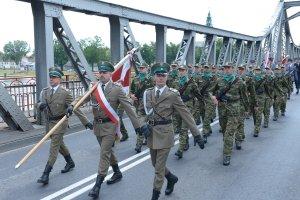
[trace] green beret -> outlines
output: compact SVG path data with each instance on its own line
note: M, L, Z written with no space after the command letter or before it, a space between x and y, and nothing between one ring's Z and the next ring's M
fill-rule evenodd
M114 70L114 68L112 64L108 62L104 61L105 62L101 62L98 66L98 71L101 72L113 72Z
M152 74L163 73L168 73L170 71L170 67L169 64L165 63L155 63L151 68L151 72Z
M49 70L49 76L51 77L55 77L62 78L60 77L64 76L64 74L59 68L55 67L51 68Z

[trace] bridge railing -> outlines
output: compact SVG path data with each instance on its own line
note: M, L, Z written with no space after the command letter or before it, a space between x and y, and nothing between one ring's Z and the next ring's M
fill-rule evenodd
M36 93L36 81L34 77L28 77L26 78L17 78L9 79L11 78L1 79L0 82L7 90L13 99L24 113L27 118L36 119L37 113L35 106L37 101L37 95L41 95ZM70 91L71 95L75 98L81 95L85 92L84 87L81 82L80 80L69 80L66 77L66 81L62 81L61 85ZM0 116L0 123L4 122L2 118ZM84 107L89 105L87 103Z

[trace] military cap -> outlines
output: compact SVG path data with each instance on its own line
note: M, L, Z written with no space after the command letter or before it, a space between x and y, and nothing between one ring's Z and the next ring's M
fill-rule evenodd
M246 69L247 66L244 64L243 65L239 65L238 68Z
M283 65L281 65L281 69L284 69L286 67Z
M198 63L194 65L195 68L199 68L200 67L200 63L199 65Z
M278 65L276 66L275 66L274 70L280 70L282 68Z
M233 63L230 62L226 62L226 63L221 66L223 67L233 67Z
M114 68L112 64L108 62L104 61L105 62L101 62L98 66L98 71L101 72L113 72L114 70Z
M258 66L256 66L255 65L254 70L260 70L262 69Z
M212 69L216 69L217 68L216 65L211 65L211 66Z
M154 63L156 64L152 65L151 69L151 73L153 74L162 73L167 73L170 71L170 67L169 64L165 63Z
M177 67L178 67L178 64L175 62L174 61L171 65L172 68Z
M55 67L51 68L49 70L49 76L51 77L55 77L62 78L60 77L64 76L64 74L59 68Z

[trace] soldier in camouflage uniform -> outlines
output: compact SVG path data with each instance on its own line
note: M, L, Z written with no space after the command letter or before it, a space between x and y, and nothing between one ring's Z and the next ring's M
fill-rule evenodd
M205 143L207 141L207 137L212 133L212 130L210 124L213 117L213 113L215 112L212 99L211 98L209 94L209 92L210 94L213 87L214 89L216 82L217 84L217 79L213 76L210 69L208 65L204 65L204 70L202 75L197 81L197 85L199 93L200 94L198 98L199 102L203 105L204 112L203 123L203 135Z
M258 137L260 131L262 120L262 116L264 108L266 96L266 79L259 66L257 66L256 68L255 66L253 78L256 96L257 107L256 109L253 107L252 112L253 112L254 126L254 132L253 136L256 137ZM256 105L251 105L251 106L255 106Z
M189 78L188 75L187 66L178 66L179 74L179 78L177 82L176 81L177 84L175 88L179 90L182 100L187 107L189 108L190 112L192 111L193 107L193 101L195 97L193 92L197 90L197 87L193 79ZM178 121L179 129L179 147L175 155L180 159L182 158L184 150L188 150L189 146L188 137L188 127L181 117L176 114L175 115Z
M238 119L240 112L241 103L241 99L244 99L244 101L247 101L247 95L245 89L245 84L240 78L236 76L234 72L232 63L226 63L224 66L225 73L221 79L219 79L215 87L212 91L213 91L214 96L212 96L214 103L224 104L223 105L225 109L225 117L223 120L225 121L226 127L225 133L223 135L224 146L223 151L223 165L227 166L230 164L230 160L234 141L237 130ZM241 140L244 138L239 138L237 139Z
M138 66L139 73L136 75L132 81L131 85L130 94L131 99L134 101L134 105L137 111L138 116L141 120L145 121L145 114L146 116L142 103L143 95L145 90L151 87L153 87L153 82L152 78L148 72L148 66L146 63L142 63L142 64ZM146 140L143 135L141 135L137 134L137 137L135 151L138 153L142 152L141 151L142 145L146 143L145 140Z
M274 101L273 108L274 116L273 121L277 121L279 114L280 107L284 94L284 93L281 82L282 75L281 70L279 66L276 66L274 70Z
M249 106L245 105L248 103L246 102L250 102L249 97L249 93L251 97L252 96L255 96L254 87L254 85L252 79L246 75L246 65L240 65L242 66L238 66L238 74L239 78L243 81L246 86L245 91L246 89L247 97L247 101L242 100L241 102L240 113L238 120L238 131L235 138L236 149L239 150L242 148L241 143L242 145L242 141L244 141L245 137L244 127L244 123L248 110L246 110ZM242 138L242 140L239 139Z
M120 119L120 130L122 135L122 139L121 137L120 142L124 142L125 141L129 138L128 133L123 122L123 118L124 110L122 107L122 105L119 105L118 109L117 107L117 113Z
M204 106L202 102L197 100L194 100L194 111L193 115L197 125L200 125L201 123L201 118L204 117L204 110L203 108ZM195 70L194 71L193 76L192 76L196 83L201 77L202 75L201 69L202 71L202 66L198 64L197 63L194 67Z
M290 81L291 79L290 80L290 76L287 72L286 74L286 70L284 66L281 66L281 71L282 75L281 82L284 94L282 100L280 107L281 115L284 116L285 116L286 107L288 96L293 87Z
M266 66L265 71L266 69L266 74L265 72L266 78L266 86L265 88L266 92L266 96L265 101L263 115L264 113L264 128L268 128L270 115L270 110L273 104L274 98L274 76L272 71L270 67L271 66Z

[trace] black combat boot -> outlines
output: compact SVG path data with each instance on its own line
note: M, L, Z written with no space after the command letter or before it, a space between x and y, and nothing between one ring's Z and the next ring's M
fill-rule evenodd
M226 166L230 165L230 158L232 157L224 155L223 158L223 165Z
M101 187L102 182L103 184L104 178L104 177L100 175L97 175L96 181L94 186L90 191L88 195L89 196L93 198L98 198L99 194L99 191Z
M153 189L153 192L151 200L158 200L160 195L160 191L159 191L155 189Z
M49 175L52 169L52 166L51 166L47 163L42 176L37 180L37 183L41 183L45 185L48 184L49 180Z
M178 151L174 154L179 158L177 159L181 159L183 156L183 152L179 150L176 150Z
M140 145L136 145L135 149L136 153L140 153L141 151L142 146Z
M121 180L122 178L122 174L119 168L118 164L114 165L112 165L112 168L114 173L113 175L107 182L108 186L110 184L113 184Z
M187 138L187 140L183 150L186 151L189 149L189 138Z
M144 138L142 145L147 145L147 140L148 139Z
M120 142L122 142L126 141L129 137L127 133L125 133L122 135L122 139L121 137Z
M235 144L236 144L236 148L237 150L241 150L242 146L241 145L242 142L240 141L236 141Z
M205 133L203 136L204 143L207 143L207 135Z
M277 121L278 117L276 116L274 116L273 121Z
M167 180L167 186L165 191L165 195L169 195L173 192L174 188L174 186L178 181L178 177L174 175L170 172L166 175L165 176Z
M61 173L66 173L72 170L73 170L73 169L75 166L75 164L70 155L70 154L64 157L66 162L66 164L63 170L61 170Z

